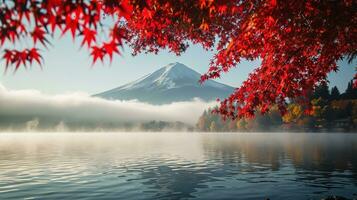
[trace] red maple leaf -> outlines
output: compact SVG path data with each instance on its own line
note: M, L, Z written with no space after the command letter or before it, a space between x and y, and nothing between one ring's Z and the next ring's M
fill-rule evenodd
M76 17L72 17L70 16L75 14L71 13L67 15L65 21L65 27L62 31L62 35L64 35L69 29L70 31L73 39L74 39L76 34L77 29L79 25L78 20L80 20Z
M92 46L94 47L91 47L92 51L91 50L91 55L93 58L92 66L93 65L94 65L98 59L99 58L103 63L103 59L105 55L105 51L101 48L103 47Z
M97 33L95 30L88 29L90 28L85 27L83 31L83 39L81 45L82 46L86 43L88 47L90 47L92 43L96 41L96 37Z
M120 5L121 9L121 16L122 16L128 20L130 19L132 11L133 11L133 7L130 3L130 0L122 0Z
M5 52L2 58L6 61L5 69L7 69L9 65L9 64L13 63L14 57L14 56L13 52L9 50L5 50Z
M47 45L45 44L50 42L45 38L45 36L46 32L41 28L39 27L35 27L35 28L31 34L34 44L36 44L38 40L39 41L45 46Z
M104 43L103 46L103 48L109 56L110 58L110 62L112 62L113 53L115 53L120 54L118 49L118 45L113 41L112 41L108 43Z
M31 48L28 52L28 59L31 65L34 62L32 61L36 61L41 67L41 60L39 60L43 58L42 57L38 52L38 49L36 48Z

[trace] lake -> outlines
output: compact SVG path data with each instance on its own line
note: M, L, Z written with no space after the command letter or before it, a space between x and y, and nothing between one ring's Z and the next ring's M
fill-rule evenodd
M357 200L357 134L307 133L153 133L0 133L0 199L162 199L272 199L321 199L331 195L336 195Z

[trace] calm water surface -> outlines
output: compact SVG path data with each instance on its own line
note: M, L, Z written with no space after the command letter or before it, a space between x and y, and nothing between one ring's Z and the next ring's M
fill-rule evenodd
M275 133L211 134L189 133L0 133L0 199L157 199L266 199L319 199L333 194L357 200L357 135L349 134L299 134Z

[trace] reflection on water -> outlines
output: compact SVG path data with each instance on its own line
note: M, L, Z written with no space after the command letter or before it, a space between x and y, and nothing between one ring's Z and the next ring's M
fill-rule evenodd
M74 198L93 199L103 198L124 199L266 199L320 199L332 194L357 199L357 135L349 134L284 134L250 133L246 134L152 133L65 133L38 133L0 134L0 199L38 198L43 199L55 198L62 199Z

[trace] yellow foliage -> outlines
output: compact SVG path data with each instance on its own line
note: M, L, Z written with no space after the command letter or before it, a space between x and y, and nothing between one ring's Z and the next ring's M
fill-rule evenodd
M303 110L301 106L297 104L290 104L288 107L288 112L283 116L283 120L285 123L289 123L298 121L302 115L303 114Z

